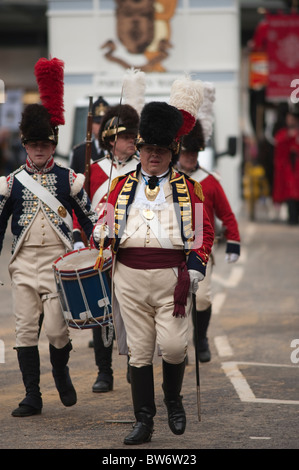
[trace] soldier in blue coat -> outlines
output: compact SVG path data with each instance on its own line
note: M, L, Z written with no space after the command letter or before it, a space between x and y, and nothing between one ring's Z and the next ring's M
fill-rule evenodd
M43 105L35 104L26 106L20 125L23 145L27 154L26 163L7 177L0 177L0 252L8 222L11 216L11 229L13 236L12 256L8 265L12 283L13 306L16 322L16 347L18 360L26 392L26 396L11 414L20 417L42 413L42 399L39 385L40 373L40 365L38 342L42 316L44 329L49 342L50 358L54 380L62 402L66 407L76 404L76 392L69 374L68 363L71 346L68 328L62 313L57 293L52 266L54 261L66 252L73 249L72 222L73 209L88 239L97 219L96 213L92 211L90 201L83 187L84 175L75 173L72 169L62 167L56 164L53 157L57 142L57 135L51 124L50 114Z

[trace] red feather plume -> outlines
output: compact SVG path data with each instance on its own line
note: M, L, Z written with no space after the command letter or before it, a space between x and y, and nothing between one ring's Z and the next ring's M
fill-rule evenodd
M34 71L37 81L42 105L46 108L51 116L51 125L54 127L65 124L64 115L64 62L56 58L53 58L49 60L45 58L40 58L35 65Z
M189 133L193 128L195 124L196 120L194 116L193 116L188 112L182 109L180 109L183 119L183 124L179 130L176 136L176 140L179 140L179 138L185 135L189 134Z

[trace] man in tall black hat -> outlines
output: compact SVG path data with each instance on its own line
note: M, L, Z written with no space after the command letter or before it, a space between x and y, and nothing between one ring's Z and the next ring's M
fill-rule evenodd
M3 240L9 218L12 216L11 229L14 237L9 270L12 282L12 290L14 310L16 321L16 347L18 360L26 392L26 396L11 414L16 417L30 416L41 413L43 404L39 385L40 375L40 364L38 344L42 313L44 330L49 342L50 359L55 384L62 402L66 407L76 404L76 392L69 375L68 363L70 352L72 348L66 323L62 313L52 269L53 262L65 252L73 249L72 212L73 209L88 239L97 219L96 213L92 211L90 202L83 187L84 181L83 175L78 175L71 169L62 167L56 164L53 157L57 142L57 131L52 126L50 113L43 105L33 104L27 106L22 116L20 127L23 145L27 154L26 163L7 177L0 177L0 249L2 248Z
M183 381L188 340L188 316L191 305L191 291L196 291L199 280L203 279L213 240L213 231L202 204L201 186L173 169L172 160L179 152L179 143L176 139L183 124L182 114L178 109L163 102L152 102L144 106L140 117L139 135L136 144L140 152L140 163L135 170L113 180L109 196L107 217L102 217L94 230L93 238L97 245L105 232L110 231L105 241L111 244L115 261L113 277L113 313L119 352L130 356L130 374L133 405L136 422L133 429L123 441L128 445L141 444L150 441L153 431L153 421L156 411L154 394L153 357L157 341L162 356L163 388L170 430L175 434L184 434L186 418L180 393Z
M92 110L92 132L91 155L91 160L95 161L103 157L105 153L99 144L99 136L101 127L101 123L103 118L109 107L108 103L101 96L93 103ZM84 173L85 167L86 142L82 142L73 148L70 157L70 167L77 173Z
M92 202L92 208L99 214L103 211L107 197L107 193L109 188L109 178L112 164L112 178L119 176L135 169L139 161L139 157L135 151L135 140L137 136L139 123L139 116L136 110L128 104L112 106L104 115L102 121L102 129L99 136L100 146L107 151L106 156L93 163L90 167L90 198ZM113 388L113 379L112 358L113 342L108 346L104 345L101 329L93 329L93 344L95 356L95 361L98 368L98 374L95 382L92 387L92 391L97 393L110 392ZM74 237L76 241L74 247L79 248L84 247L80 237L81 232L80 227L74 221ZM110 273L105 272L109 285L111 281Z

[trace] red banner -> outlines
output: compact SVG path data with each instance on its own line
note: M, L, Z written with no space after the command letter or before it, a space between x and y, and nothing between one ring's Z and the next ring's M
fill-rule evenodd
M291 83L293 79L299 79L299 14L293 14L287 15L281 14L267 15L268 28L267 41L267 52L269 64L269 68L268 83L266 91L267 100L284 101L289 99L292 92Z

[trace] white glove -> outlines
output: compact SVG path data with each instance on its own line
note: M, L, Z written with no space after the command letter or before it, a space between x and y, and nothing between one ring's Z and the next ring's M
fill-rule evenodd
M78 250L84 248L85 248L85 246L83 242L81 241L77 241L79 242L75 242L74 245L74 250Z
M239 259L239 255L236 253L226 253L225 260L225 261L229 263L233 263L237 261Z
M102 225L96 225L93 232L93 237L95 241L95 242L99 243L99 242L101 239L109 236L109 227L106 225L100 224Z
M190 269L189 271L188 269L190 280L190 284L189 291L193 293L194 294L196 294L198 287L199 282L203 280L205 276L200 272L196 270Z

